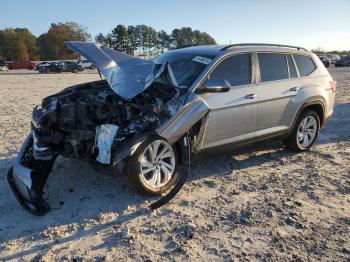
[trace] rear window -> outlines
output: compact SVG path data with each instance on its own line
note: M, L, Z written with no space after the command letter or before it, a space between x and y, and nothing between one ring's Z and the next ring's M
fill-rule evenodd
M316 66L311 58L307 56L301 55L294 55L294 58L298 68L301 77L302 76L306 76L312 73L316 68Z
M273 81L277 80L288 79L289 77L287 64L286 57L284 54L278 54L268 53L266 54L258 54L259 65L260 69L261 82Z

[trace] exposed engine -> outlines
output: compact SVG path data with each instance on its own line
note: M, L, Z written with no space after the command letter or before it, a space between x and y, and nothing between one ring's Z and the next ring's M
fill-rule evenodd
M33 110L32 121L32 126L34 133L35 151L42 156L56 154L61 154L69 157L95 159L98 154L98 148L96 145L96 129L100 126L106 124L112 124L118 126L118 131L115 137L114 143L120 142L134 135L150 130L155 129L161 122L170 117L170 114L166 108L165 103L171 99L177 92L173 87L160 83L162 82L155 83L142 93L128 101L124 100L111 89L106 81L101 80L67 88L57 94L48 97L43 100L41 106L37 107Z

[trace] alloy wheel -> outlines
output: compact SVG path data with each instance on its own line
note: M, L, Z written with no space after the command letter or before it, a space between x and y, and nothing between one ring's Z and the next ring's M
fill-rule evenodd
M297 134L297 143L299 147L304 149L310 146L314 141L316 136L317 130L317 122L314 116L306 116L300 123Z
M141 176L147 186L153 189L159 189L168 183L171 179L173 177L176 165L175 152L170 144L163 140L155 140L146 147L141 157L140 166Z

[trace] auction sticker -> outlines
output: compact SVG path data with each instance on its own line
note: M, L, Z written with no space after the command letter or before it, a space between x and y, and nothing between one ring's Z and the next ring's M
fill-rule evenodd
M197 56L191 60L194 61L208 65L212 60L208 58L200 56Z

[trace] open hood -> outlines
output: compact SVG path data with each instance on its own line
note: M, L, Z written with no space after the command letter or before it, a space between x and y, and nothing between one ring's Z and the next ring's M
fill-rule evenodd
M153 81L161 72L159 72L165 68L162 66L157 73L153 73L154 63L155 62L143 60L109 48L99 44L75 41L68 41L64 44L69 48L75 51L89 60L96 66L107 81L112 89L120 96L126 99L130 99L134 97L151 85Z

